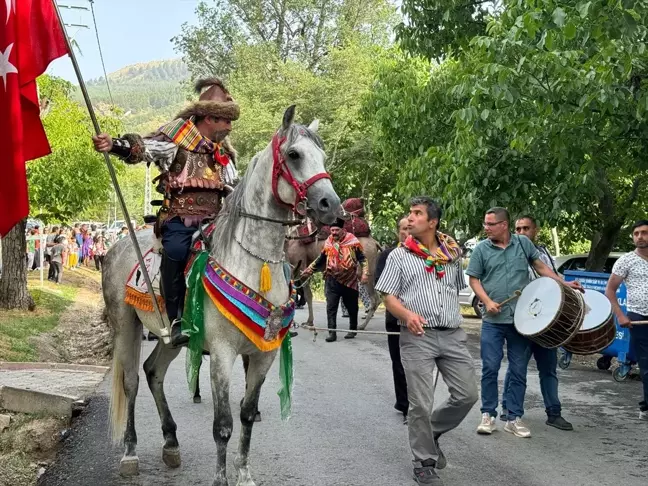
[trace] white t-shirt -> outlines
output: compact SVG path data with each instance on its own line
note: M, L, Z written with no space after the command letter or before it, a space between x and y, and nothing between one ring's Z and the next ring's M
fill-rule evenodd
M624 255L617 260L612 269L612 273L623 278L627 289L627 310L644 316L648 316L648 261L635 253L635 251Z

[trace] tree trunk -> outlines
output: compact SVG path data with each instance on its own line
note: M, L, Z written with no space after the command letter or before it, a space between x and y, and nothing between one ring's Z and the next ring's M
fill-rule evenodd
M26 227L26 220L21 220L2 240L2 275L0 278L0 308L9 309L25 309L32 310L36 307L34 301L27 289L26 239L25 231Z
M611 221L602 228L598 234L598 238L593 238L588 258L585 265L586 271L603 272L606 261L616 242L618 236L623 225L623 221Z

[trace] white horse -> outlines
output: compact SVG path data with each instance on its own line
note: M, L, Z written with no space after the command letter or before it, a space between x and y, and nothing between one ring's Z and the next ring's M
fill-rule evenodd
M284 274L284 249L285 225L298 205L326 225L332 223L340 212L340 201L324 168L325 156L317 131L317 120L308 127L294 124L294 105L286 110L281 127L273 140L280 149L274 151L273 142L253 158L242 181L226 200L211 241L211 256L236 278L255 291L259 291L259 274L264 261L269 262L273 286L264 296L277 307L289 301L289 287ZM135 252L129 240L122 240L113 247L106 257L103 273L103 290L109 321L115 332L111 405L112 439L124 442L125 452L120 464L120 475L131 476L139 473L139 460L136 454L137 440L134 421L135 402L138 389L142 325L154 332L159 332L159 322L156 314L137 309L124 302L125 286L129 272L136 262ZM238 471L238 486L254 486L248 466L248 456L253 424L262 385L277 351L262 352L237 328L220 313L207 295L204 304L205 339L204 348L210 352L212 390L214 409L213 436L217 447L216 470L213 486L227 486L226 453L233 425L229 396L231 370L236 357L242 354L249 362L246 378L246 391L241 407L241 433L235 465ZM164 440L163 461L168 467L179 467L181 463L175 425L164 393L163 382L169 365L181 351L163 344L160 340L144 364L144 370L160 416ZM137 235L141 248L151 247L154 238L151 233Z

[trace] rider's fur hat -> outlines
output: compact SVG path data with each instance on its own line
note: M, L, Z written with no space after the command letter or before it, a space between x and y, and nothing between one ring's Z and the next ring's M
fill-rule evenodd
M237 120L240 115L240 110L239 106L233 99L221 80L217 78L199 79L195 85L194 89L200 96L198 101L190 105L180 112L176 118L188 119L192 117L197 117L202 118L208 116L229 120Z

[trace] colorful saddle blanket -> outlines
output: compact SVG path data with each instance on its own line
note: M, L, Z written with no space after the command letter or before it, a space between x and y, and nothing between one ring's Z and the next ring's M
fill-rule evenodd
M269 351L279 348L294 319L296 290L290 282L290 296L288 301L280 306L275 306L261 295L245 285L229 273L214 260L209 258L202 281L205 290L218 310L262 351Z
M125 302L141 310L152 312L154 311L153 303L147 287L145 279L141 272L139 263L137 263L130 272L126 285ZM159 294L160 282L160 273L161 255L151 247L143 256L145 266L151 280L161 310L165 311L164 300Z

